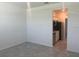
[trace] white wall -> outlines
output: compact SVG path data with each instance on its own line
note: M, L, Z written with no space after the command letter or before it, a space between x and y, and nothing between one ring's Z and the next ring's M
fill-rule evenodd
M79 52L79 14L75 13L70 14L71 17L69 18L68 25L68 44L67 47L68 45L68 50L74 52Z
M41 6L36 8L32 8L30 15L27 19L27 41L30 42L37 43L42 45L49 46L51 47L52 45L52 39L53 41L52 36L52 17L51 19L52 10L59 8L61 8L62 4L60 3L58 4L53 4L55 5L52 4L44 6ZM78 30L79 26L79 13L78 15L79 9L79 3L65 3L65 5L68 9L68 14L69 12L68 16L69 14L68 21L68 31L67 46L67 50L75 52L79 52L79 35L78 37L79 33L79 30L78 32L79 28Z
M25 14L26 10L23 8L22 8L18 5L17 4L19 3L0 3L0 50L3 49L16 45L22 43L26 41L26 37L25 39L26 33L25 34L26 31L26 27L25 29L26 23L25 24L26 21L26 12Z
M67 39L69 40L67 41L67 48L70 51L79 53L79 3L74 4L74 6L72 5L73 6L72 8L70 8L71 11L69 13L69 19L68 19L68 38ZM74 8L73 8L74 7ZM71 12L72 11L72 12Z
M34 8L33 7L30 11L32 12L29 12L27 10L27 15L29 15L27 18L27 41L30 42L31 42L43 45L47 46L52 47L53 38L52 33L53 35L53 30L52 26L53 28L52 21L52 13L53 9L55 9L57 7L60 7L60 3L59 6L56 5L58 4L53 5L51 4L49 5L42 6ZM53 6L57 6L55 7L51 7ZM30 15L28 14L30 13Z

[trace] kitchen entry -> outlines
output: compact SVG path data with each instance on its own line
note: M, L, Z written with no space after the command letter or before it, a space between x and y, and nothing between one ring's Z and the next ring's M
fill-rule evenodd
M53 17L52 16L53 22L52 20L53 26L53 46L59 50L64 51L62 50L66 50L67 46L67 24L68 16L68 12L67 8L64 8L64 10L60 9L58 9L54 10L52 15Z

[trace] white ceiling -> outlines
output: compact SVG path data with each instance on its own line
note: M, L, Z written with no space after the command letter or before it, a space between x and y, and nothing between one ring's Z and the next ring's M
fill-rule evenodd
M43 6L47 4L55 4L59 2L30 2L31 8L36 7Z
M32 8L36 7L43 6L47 4L55 4L59 2L30 2L30 7ZM27 2L8 2L12 4L13 4L22 8L27 8Z
M19 7L23 8L27 8L27 3L25 2L8 2Z

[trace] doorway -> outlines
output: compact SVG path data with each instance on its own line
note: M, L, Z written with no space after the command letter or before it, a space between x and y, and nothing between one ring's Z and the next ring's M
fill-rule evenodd
M53 18L52 16L53 20L52 23L53 21L53 46L57 49L62 51L66 50L67 46L67 24L68 16L67 11L68 13L67 8L65 8L63 12L62 9L58 9L53 11L53 16L52 14Z

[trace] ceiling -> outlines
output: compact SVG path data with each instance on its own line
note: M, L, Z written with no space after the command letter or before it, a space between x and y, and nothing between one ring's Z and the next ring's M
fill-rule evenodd
M27 3L25 2L9 2L12 4L22 8L27 8Z
M55 4L59 2L30 2L30 7L32 8L36 7L43 6L47 4ZM23 8L27 8L27 2L10 2L10 3L20 7Z
M30 2L31 8L36 7L43 6L47 4L55 4L59 2Z

